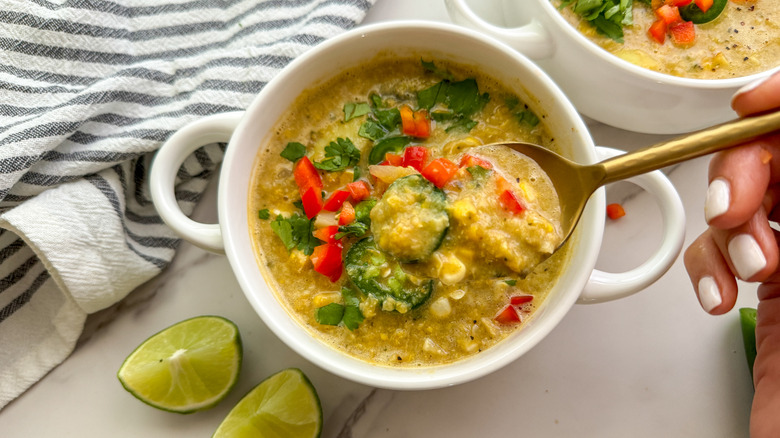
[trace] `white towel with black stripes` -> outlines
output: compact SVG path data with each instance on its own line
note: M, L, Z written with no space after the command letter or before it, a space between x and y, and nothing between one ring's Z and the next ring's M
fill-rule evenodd
M146 180L152 153L179 127L204 115L245 109L258 91L290 60L323 40L358 24L375 0L5 0L0 9L0 409L68 357L82 331L87 315L118 302L136 287L162 271L172 259L179 241L160 219L150 201ZM186 161L177 181L176 194L186 212L191 212L223 157L224 145L205 145Z

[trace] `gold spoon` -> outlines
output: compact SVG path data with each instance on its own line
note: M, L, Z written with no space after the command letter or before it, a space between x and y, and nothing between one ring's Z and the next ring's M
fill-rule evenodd
M536 161L547 174L556 189L561 207L561 230L564 237L558 248L565 243L572 233L591 194L602 185L622 180L738 145L747 141L780 129L780 111L771 113L735 120L688 134L635 151L607 159L593 165L582 165L571 161L539 145L517 142L496 144L508 147Z

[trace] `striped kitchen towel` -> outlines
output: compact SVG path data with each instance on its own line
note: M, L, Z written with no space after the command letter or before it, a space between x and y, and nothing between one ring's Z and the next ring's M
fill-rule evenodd
M245 109L256 94L288 61L320 42L360 23L375 0L4 0L0 13L0 409L69 356L81 332L87 315L114 304L139 285L156 275L171 261L179 241L161 221L150 201L147 176L152 153L179 127L204 115ZM175 192L185 212L191 212L223 157L224 145L205 145L183 164Z

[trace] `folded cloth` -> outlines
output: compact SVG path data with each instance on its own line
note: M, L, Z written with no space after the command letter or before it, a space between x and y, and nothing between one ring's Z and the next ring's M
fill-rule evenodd
M256 94L286 63L316 44L359 23L375 0L15 0L2 4L0 24L0 409L69 356L83 328L86 316L115 303L170 264L179 241L158 217L149 197L147 175L152 153L179 127L204 115L245 109ZM200 149L182 165L175 190L183 210L189 215L222 159L225 145L211 144Z

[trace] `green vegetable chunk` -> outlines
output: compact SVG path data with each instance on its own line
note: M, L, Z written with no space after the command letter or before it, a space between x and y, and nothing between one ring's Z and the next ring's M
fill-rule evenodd
M757 352L756 338L755 333L757 314L757 310L754 308L740 308L739 313L744 346L746 357L751 375L753 375L753 368Z
M714 0L712 5L705 13L693 2L685 6L679 8L679 13L683 20L692 22L695 24L703 24L714 20L722 13L726 6L728 0Z
M371 230L379 248L404 262L421 261L431 255L440 245L449 226L449 219L446 209L446 196L443 191L419 174L413 174L396 180L391 184L371 212Z
M350 280L363 294L373 297L380 302L381 310L390 311L396 311L403 313L424 303L431 295L433 288L433 280L415 277L405 272L397 260L378 249L372 237L368 237L357 242L349 249L345 258L345 270Z

